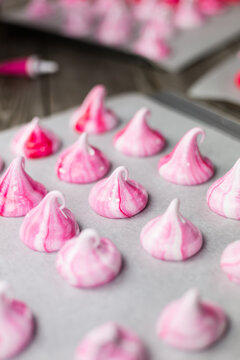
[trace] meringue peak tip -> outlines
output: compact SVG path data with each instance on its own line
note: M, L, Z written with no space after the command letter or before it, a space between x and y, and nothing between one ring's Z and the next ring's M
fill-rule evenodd
M200 299L200 295L198 290L197 288L193 288L191 289L190 289L183 295L182 300L189 305L190 304L198 304Z
M177 198L176 198L172 200L167 209L167 211L170 210L170 211L173 210L178 213L179 212L180 204L180 200Z
M100 238L96 230L95 229L87 228L89 229L84 229L77 238L80 244L89 245L94 245L94 247L97 247L100 241Z
M121 177L124 178L125 181L128 177L128 172L127 168L123 166L120 166L114 170L112 174L113 175L117 175L117 177Z
M5 295L9 293L10 289L9 283L5 281L0 281L0 296L3 295Z
M45 199L47 199L51 201L51 200L55 200L56 199L61 201L61 207L65 207L65 199L63 195L60 191L56 190L54 190L45 195Z
M30 123L33 125L35 125L35 126L39 124L40 120L40 118L36 116L34 117L33 118Z

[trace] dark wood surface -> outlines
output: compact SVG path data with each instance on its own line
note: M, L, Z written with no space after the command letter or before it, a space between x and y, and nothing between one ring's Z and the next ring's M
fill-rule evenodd
M0 61L7 59L36 53L47 59L56 60L60 66L60 72L54 75L41 77L34 80L28 79L0 78L0 129L29 121L34 116L45 116L63 110L80 103L92 86L98 83L103 83L107 87L109 95L132 91L136 91L149 94L161 91L171 91L185 96L190 85L211 68L231 54L235 53L240 47L240 40L234 42L206 59L201 61L187 69L180 74L171 74L151 66L145 62L126 55L73 41L69 41L59 37L6 25L0 23ZM240 107L231 104L219 102L200 102L229 116L240 119ZM7 0L8 5L18 0Z

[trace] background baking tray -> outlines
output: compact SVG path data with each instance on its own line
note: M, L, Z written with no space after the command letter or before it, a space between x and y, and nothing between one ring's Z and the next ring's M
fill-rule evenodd
M34 252L23 245L19 238L19 228L23 218L0 218L0 269L1 279L8 281L12 286L16 297L28 303L37 318L37 331L33 342L18 359L25 360L61 360L72 359L76 346L84 335L93 328L107 321L116 321L136 332L143 340L150 352L152 360L227 360L238 360L240 351L239 335L240 327L240 314L239 310L240 292L239 287L230 282L220 269L219 260L222 252L226 245L240 237L239 222L223 218L210 211L206 203L206 192L211 183L226 172L238 158L240 153L239 139L200 120L192 108L188 115L178 111L177 105L171 108L145 96L133 93L111 98L108 104L118 115L124 125L140 107L145 106L152 110L151 125L163 132L169 142L163 154L170 151L183 134L192 127L201 126L206 130L206 140L201 146L202 153L208 155L216 166L216 174L212 180L200 186L186 187L168 183L157 174L157 166L160 155L145 159L126 157L112 147L113 132L103 135L90 137L90 142L104 151L112 162L112 169L124 164L129 170L130 176L144 185L150 196L149 203L144 211L131 219L113 220L100 217L91 210L88 204L88 195L92 185L71 185L58 180L54 171L56 160L59 154L43 159L26 161L26 169L32 177L46 185L49 190L59 189L65 196L67 205L75 214L82 228L93 227L103 236L108 237L117 245L124 258L124 267L119 276L111 284L92 290L74 289L60 277L55 268L56 254L45 254ZM192 287L197 287L203 296L217 303L225 309L231 321L230 329L224 338L209 350L193 354L172 349L158 340L155 331L157 318L165 305ZM162 262L152 258L142 248L139 241L139 235L142 228L149 220L163 212L172 200L177 197L181 200L181 212L202 230L205 244L201 252L185 262L179 263ZM73 110L69 110L50 117L46 125L53 130L63 139L63 148L69 145L79 137L69 127L69 118ZM0 133L0 152L8 166L13 156L9 150L9 143L17 128L13 129Z
M226 44L238 38L240 34L240 6L236 6L230 7L220 15L207 19L203 26L186 31L179 31L170 41L170 46L172 49L172 56L160 63L153 63L170 72L178 72L195 62L222 47ZM19 9L4 11L1 17L1 21L11 24L19 25L61 35L67 37L61 29L62 20L58 16L52 17L49 19L38 20L29 18L24 7ZM97 43L93 38L88 38L80 39L74 38L77 40L83 40L90 43ZM116 48L130 55L131 51L126 47Z

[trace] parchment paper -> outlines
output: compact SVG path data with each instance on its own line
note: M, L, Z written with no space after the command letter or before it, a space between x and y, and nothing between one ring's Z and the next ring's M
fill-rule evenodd
M236 74L240 69L240 58L236 56L232 56L225 61L219 65L215 67L202 77L190 88L188 95L193 98L204 99L211 99L227 101L233 103L240 105L240 89L235 86L234 79Z
M223 13L212 18L207 19L203 26L186 31L180 32L170 40L170 46L172 49L172 56L160 63L154 63L167 71L174 72L178 72L203 57L204 57L230 41L235 39L240 33L240 6L232 6ZM5 22L22 25L42 30L60 34L66 37L68 36L62 32L61 27L62 20L58 17L51 17L51 20L46 19L37 21L28 17L24 9L16 11L11 11L3 13L2 18ZM126 47L118 48L126 53L130 53L130 50ZM94 38L83 39L89 42L95 42Z
M240 289L237 285L231 284L219 268L220 255L227 244L240 238L239 222L222 218L209 210L205 199L207 190L211 183L226 172L238 158L240 153L239 141L216 129L196 122L194 118L188 118L164 107L146 97L136 94L129 94L110 99L109 105L122 119L122 127L141 106L148 106L152 111L151 125L162 131L169 143L163 154L169 152L184 133L194 126L202 126L206 131L206 140L201 146L201 151L210 157L216 166L217 171L215 177L206 184L194 187L184 187L171 184L162 179L157 172L157 166L160 155L145 159L128 158L112 147L113 132L100 136L91 136L89 141L107 154L112 163L112 169L124 164L129 170L130 176L144 185L150 196L149 204L144 211L131 219L115 220L102 218L91 210L88 204L88 193L93 185L71 185L58 180L54 171L56 160L59 154L40 160L26 160L26 169L31 176L46 185L49 190L59 189L65 196L67 205L75 214L82 228L93 227L103 236L108 237L117 245L124 258L124 268L115 281L98 289L84 290L73 288L60 277L55 268L56 254L44 254L35 252L26 247L19 239L19 229L22 219L0 218L0 278L7 281L12 285L16 297L28 303L36 317L37 329L35 340L18 359L25 360L72 360L76 347L83 336L94 327L110 320L115 321L132 329L141 337L150 351L152 360L238 360L240 351L239 335L240 331L240 313L239 309ZM172 349L158 340L155 331L157 318L165 305L192 287L197 287L203 296L217 303L225 309L231 320L231 326L228 333L219 344L204 352L191 354ZM140 246L139 235L142 228L149 220L163 212L176 196L181 200L181 212L202 230L205 242L203 250L193 258L183 263L162 262L152 258ZM69 127L69 117L73 110L51 116L46 125L57 133L63 140L63 149L78 138ZM8 166L13 157L9 150L9 142L17 129L11 129L0 134L0 153Z

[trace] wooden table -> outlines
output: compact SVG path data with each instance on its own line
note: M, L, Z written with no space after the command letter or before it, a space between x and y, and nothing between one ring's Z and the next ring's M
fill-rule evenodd
M0 129L29 121L34 116L45 116L68 108L81 103L84 97L94 84L103 83L107 88L110 95L131 91L137 91L149 94L161 91L169 91L185 95L188 87L209 69L240 48L240 39L206 59L201 61L179 74L170 74L164 71L154 68L143 61L136 61L133 57L92 46L82 44L76 41L69 41L59 37L5 25L0 23L0 61L6 59L35 53L39 54L44 58L58 61L61 71L53 76L45 76L34 80L26 79L0 78ZM239 118L239 107L224 102L201 102L209 105L229 116ZM7 0L8 5L18 0Z

